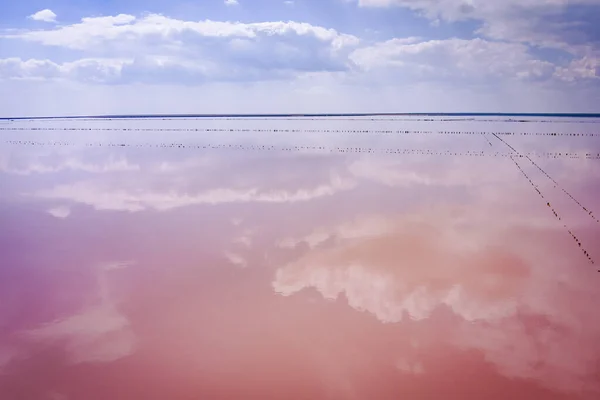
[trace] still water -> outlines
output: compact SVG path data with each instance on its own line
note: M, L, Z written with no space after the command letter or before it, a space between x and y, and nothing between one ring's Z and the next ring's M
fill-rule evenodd
M0 400L259 399L598 399L600 388L600 120L532 118L516 122L501 118L411 118L180 119L0 121Z

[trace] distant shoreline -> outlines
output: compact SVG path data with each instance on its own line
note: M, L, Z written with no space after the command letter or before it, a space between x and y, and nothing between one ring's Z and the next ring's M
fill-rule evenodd
M196 118L200 119L205 118L314 118L339 117L443 117L523 117L574 118L600 118L600 113L591 114L587 113L476 113L316 113L312 114L308 113L290 113L286 114L148 114L126 115L90 115L68 116L56 116L0 117L0 121L21 120L40 120L63 119L157 119Z

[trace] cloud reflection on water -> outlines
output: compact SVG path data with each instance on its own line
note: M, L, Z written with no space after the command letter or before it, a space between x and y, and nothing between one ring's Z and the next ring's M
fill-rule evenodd
M99 381L113 382L88 398L238 398L242 394L273 398L396 398L404 392L416 398L445 395L451 398L593 398L599 393L600 318L594 311L600 297L597 287L598 274L564 228L567 223L593 257L600 257L600 226L560 189L565 187L578 201L600 214L599 160L538 157L535 162L562 186L558 187L533 165L519 161L561 216L557 220L509 158L380 154L310 151L264 152L143 147L147 143L242 143L249 146L276 142L282 145L368 146L485 151L503 144L475 135L321 135L221 133L201 135L187 133L128 135L101 132L93 139L98 142L126 141L131 147L89 146L89 138L69 132L51 132L43 139L73 143L68 149L6 143L0 147L0 175L5 189L0 197L0 215L8 228L0 234L0 247L8 263L0 272L0 305L0 334L1 389L15 398L28 394L33 400L54 393L78 399ZM598 151L598 143L591 139L506 137L518 151ZM469 130L507 130L502 123L454 122ZM39 133L20 131L5 140L39 138ZM96 267L106 259L131 259L137 262ZM436 122L412 122L414 128L437 130ZM565 123L552 130L595 129ZM528 129L548 129L546 125L530 123ZM115 127L125 122L92 122ZM44 348L56 348L60 355L51 356ZM366 127L382 121L359 122Z

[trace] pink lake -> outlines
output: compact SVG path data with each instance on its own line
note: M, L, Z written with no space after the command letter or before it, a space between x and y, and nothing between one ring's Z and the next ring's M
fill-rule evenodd
M499 119L462 121L370 119L224 120L21 121L0 123L0 400L4 400L363 399L598 399L600 390L600 121L538 120L518 123Z

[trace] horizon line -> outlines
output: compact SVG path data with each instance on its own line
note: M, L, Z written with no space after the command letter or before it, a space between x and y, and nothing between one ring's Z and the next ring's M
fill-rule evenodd
M30 116L8 117L0 117L0 121L13 120L75 119L127 119L142 118L146 119L159 118L259 118L313 117L370 117L393 116L421 116L444 117L465 117L469 116L478 117L545 117L568 118L600 118L600 113L494 113L490 112L468 113L468 112L456 113L432 112L428 113L422 112L416 113L372 112L370 113L286 113L244 114L240 113L234 114L221 114L217 113L197 114L116 114L94 115L52 116Z

